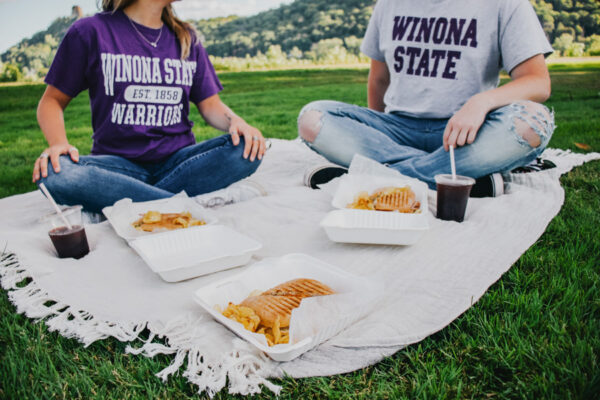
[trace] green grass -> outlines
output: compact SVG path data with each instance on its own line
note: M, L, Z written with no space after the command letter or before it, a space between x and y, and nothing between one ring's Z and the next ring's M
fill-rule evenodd
M593 162L578 168L561 179L567 197L562 211L550 224L547 231L481 299L478 303L444 330L371 367L353 373L325 378L277 380L283 386L282 399L309 398L407 398L430 399L447 398L500 399L592 399L600 397L600 231L600 162ZM14 399L39 398L165 398L180 399L195 396L195 388L178 375L163 384L153 375L169 364L171 357L161 356L151 359L125 354L125 344L111 339L96 343L86 349L76 341L67 339L16 313L5 292L0 290L0 398ZM295 138L296 115L302 106L312 100L330 98L364 105L367 70L310 70L220 74L225 87L223 98L231 107L270 137ZM30 182L32 162L46 146L35 120L35 107L44 86L0 87L0 197L31 191L35 187ZM552 66L553 94L548 104L555 109L558 128L549 146L577 151L574 142L586 143L595 151L600 151L600 65L570 66ZM88 98L81 94L68 108L65 117L70 139L84 154L89 151L91 131ZM219 134L206 126L195 112L197 139L204 139ZM216 399L230 398L224 390ZM256 397L274 398L268 392Z

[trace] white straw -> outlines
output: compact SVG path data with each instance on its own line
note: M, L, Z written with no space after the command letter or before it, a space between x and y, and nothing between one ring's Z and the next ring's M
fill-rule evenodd
M63 221L66 225L69 230L73 228L72 227L56 203L48 190L45 186L44 183L40 183L40 188L42 191L44 193L55 209L57 213L61 217Z
M450 145L452 146L449 146L450 154L451 167L452 177L453 180L456 180L456 168L454 152L454 146Z

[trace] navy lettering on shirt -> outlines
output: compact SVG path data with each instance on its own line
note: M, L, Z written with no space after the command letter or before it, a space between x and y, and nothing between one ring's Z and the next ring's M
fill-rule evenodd
M469 22L463 18L453 18L439 17L425 18L410 16L395 16L392 34L392 41L413 42L409 45L404 43L397 46L394 52L394 72L409 75L433 78L440 77L444 79L457 79L457 63L461 58L463 51L443 49L431 49L414 46L412 43L417 43L477 48L477 20L472 18Z

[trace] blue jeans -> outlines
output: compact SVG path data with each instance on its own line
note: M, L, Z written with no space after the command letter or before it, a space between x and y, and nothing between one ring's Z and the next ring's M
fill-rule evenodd
M259 159L252 162L243 158L244 140L242 136L239 146L233 146L230 135L224 135L200 143L182 148L163 161L156 163L143 163L133 162L119 156L107 155L82 156L78 163L74 163L69 156L60 156L61 172L55 173L50 163L48 169L48 177L38 181L44 183L59 204L72 205L81 204L86 211L101 212L102 208L112 205L118 200L127 197L135 201L146 201L167 198L184 190L191 196L211 192L225 187L254 173L260 164Z
M334 163L348 167L355 153L366 156L399 171L403 174L426 182L430 188L435 189L434 175L451 173L449 153L443 149L443 135L448 119L421 119L394 113L385 113L354 105L332 101L316 101L305 106L299 116L299 133L306 144L312 149ZM543 105L527 101L510 104L489 113L472 144L458 147L455 152L457 174L477 178L497 172L508 171L531 162L542 153L549 141L555 128L552 113ZM538 143L531 144L523 135L527 129L531 130L529 137L534 136Z

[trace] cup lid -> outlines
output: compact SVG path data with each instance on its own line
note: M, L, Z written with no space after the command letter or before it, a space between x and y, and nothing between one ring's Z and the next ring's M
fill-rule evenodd
M439 174L434 176L436 183L460 186L475 185L475 179L465 176L460 175L456 175L454 180L452 174Z
M67 218L73 214L79 212L83 209L82 205L75 205L73 206L65 207L61 207L62 214ZM60 217L57 212L53 212L44 216L39 219L40 222L47 222L55 218L60 218Z

